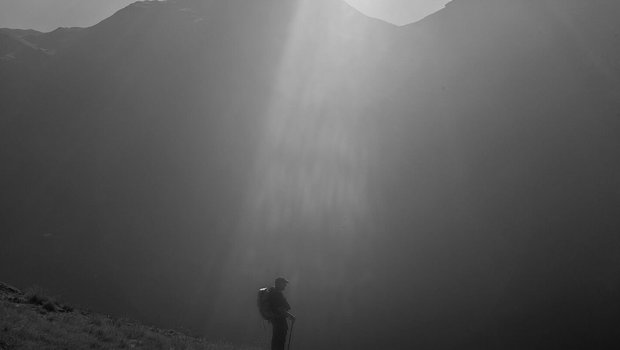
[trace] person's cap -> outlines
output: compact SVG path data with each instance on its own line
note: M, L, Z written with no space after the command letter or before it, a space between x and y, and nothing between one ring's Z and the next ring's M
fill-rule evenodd
M275 281L276 283L280 282L287 283L288 285L289 281L286 278L282 277L278 277L278 279L277 277Z

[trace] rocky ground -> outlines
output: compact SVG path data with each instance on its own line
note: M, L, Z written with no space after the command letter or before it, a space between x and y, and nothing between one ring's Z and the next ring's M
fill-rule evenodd
M166 330L148 326L129 320L76 309L45 295L40 290L33 288L24 292L6 284L0 283L0 350L19 349L158 349L234 350L259 350L258 348L240 347L224 343L215 343L202 338L192 337L173 330Z

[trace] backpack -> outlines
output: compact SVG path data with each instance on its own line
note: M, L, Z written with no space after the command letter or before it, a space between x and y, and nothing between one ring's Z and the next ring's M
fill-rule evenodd
M257 304L259 312L263 319L268 320L272 319L274 316L273 312L271 308L270 300L270 296L271 288L264 287L258 290L257 299Z

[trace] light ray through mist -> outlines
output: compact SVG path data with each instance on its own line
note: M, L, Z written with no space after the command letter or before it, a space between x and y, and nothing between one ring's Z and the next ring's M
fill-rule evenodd
M371 257L360 252L368 247L367 237L373 226L368 188L372 142L368 129L369 121L362 102L357 97L360 87L351 85L346 78L356 73L356 61L367 57L366 24L378 25L376 21L363 18L344 2L304 0L299 2L290 23L289 33L273 83L270 104L261 117L261 138L256 153L253 179L248 188L246 207L224 268L230 280L222 284L218 305L230 305L230 290L251 290L263 283L270 283L273 277L282 274L292 281L290 295L297 311L303 314L309 325L311 318L317 324L336 309L325 307L317 311L314 299L303 295L313 292L329 304L338 305L338 313L350 313L351 288L343 288L342 280L352 273L355 257L361 255L369 262ZM311 341L319 341L326 330L315 331ZM231 315L231 311L223 308L215 313ZM247 326L249 333L257 327L253 323ZM329 316L334 326L341 320Z
M300 3L283 56L271 104L265 119L262 142L257 164L257 182L251 192L255 198L250 210L263 213L267 231L275 232L291 224L294 218L301 218L305 223L330 222L341 228L366 216L366 175L369 151L360 136L358 115L329 104L334 95L346 97L347 91L342 91L342 81L351 53L345 51L349 46L342 46L342 41L356 41L359 46L363 40L363 33L351 33L348 23L336 20L338 13L314 13L318 8L306 1ZM325 22L319 32L308 33L309 28L316 28L317 17ZM308 35L312 35L312 45L308 48Z

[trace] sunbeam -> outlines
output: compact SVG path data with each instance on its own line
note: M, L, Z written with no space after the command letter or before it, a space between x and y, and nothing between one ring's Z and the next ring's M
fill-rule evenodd
M360 261L372 262L372 256L367 253L369 243L367 239L375 226L368 186L368 177L372 167L373 138L370 126L374 117L369 114L363 101L356 97L366 87L350 84L351 77L366 77L372 75L368 67L381 52L376 50L376 42L366 31L389 25L361 16L345 2L304 0L298 2L287 31L288 35L273 82L270 101L261 118L260 142L256 152L253 178L246 194L246 204L225 269L231 280L220 293L220 305L229 305L230 290L246 290L270 280L273 275L284 274L291 280L291 297L307 300L297 302L296 308L308 320L326 319L332 311L350 315L349 301L353 290L361 286L353 284L344 288L339 281L360 269ZM327 299L335 307L318 309L308 303L307 293L313 293ZM329 330L314 333L317 341L328 336ZM342 318L332 318L329 322L334 325L344 322ZM370 282L371 278L362 272L360 281ZM230 314L230 308L217 312Z
M251 191L252 201L251 211L262 213L258 216L266 220L266 229L270 232L275 232L291 225L297 219L299 224L319 225L325 229L332 230L352 223L366 216L366 173L368 165L367 146L361 137L359 113L350 113L356 106L343 106L334 102L334 96L338 95L341 103L347 100L346 79L349 65L363 45L365 35L363 30L341 20L339 13L326 11L309 1L302 1L298 6L276 81L271 104L265 117L262 141L257 164L257 181Z

